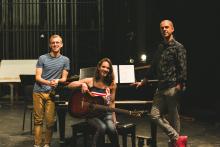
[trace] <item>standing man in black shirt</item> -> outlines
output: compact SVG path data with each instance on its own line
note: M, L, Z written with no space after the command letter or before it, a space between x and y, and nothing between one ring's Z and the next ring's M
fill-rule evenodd
M184 90L187 76L187 72L186 68L187 64L186 57L186 50L182 44L175 40L173 35L174 27L172 21L168 20L162 20L160 24L160 31L163 38L163 41L158 45L158 49L155 55L149 71L143 81L131 84L137 87L145 85L152 76L156 77L159 81L157 90L154 96L153 101L151 112L152 121L154 121L169 137L171 143L173 147L185 147L187 142L187 136L180 136L180 120L178 112L178 105L179 93ZM168 114L168 119L167 121L163 115Z

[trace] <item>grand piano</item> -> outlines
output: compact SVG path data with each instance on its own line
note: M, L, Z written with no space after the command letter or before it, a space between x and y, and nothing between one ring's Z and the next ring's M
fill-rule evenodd
M10 89L10 102L12 106L14 102L14 100L16 97L16 95L14 95L14 93L16 94L17 91L15 91L15 85L18 85L21 81L19 75L23 74L26 75L35 75L35 68L37 61L36 59L26 59L22 60L1 60L0 65L0 84L9 85Z
M132 110L149 111L151 107L152 101L152 96L155 90L157 81L156 80L152 80L152 84L145 87L142 87L138 89L134 88L136 87L132 87L127 83L118 83L118 85L116 95L116 107L117 107L128 110ZM69 104L71 98L74 92L64 88L66 84L67 84L73 81L87 77L92 77L94 72L95 68L96 67L91 67L87 68L84 68L80 69L80 74L78 77L77 75L70 77L64 85L59 85L57 89L54 92L54 94L56 106L57 111L59 128L60 140L60 144L64 144L65 146L65 118L67 113L70 113ZM152 146L156 146L156 131L157 129L155 124L151 122L151 144Z

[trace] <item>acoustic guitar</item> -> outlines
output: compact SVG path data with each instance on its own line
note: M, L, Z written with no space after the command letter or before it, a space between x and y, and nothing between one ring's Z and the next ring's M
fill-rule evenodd
M138 111L131 111L123 109L115 108L110 108L109 106L105 105L105 101L103 98L95 96L91 93L90 92L83 94L78 90L74 92L69 102L69 108L70 114L74 117L83 118L87 118L96 117L102 114L104 113L102 112L114 112L128 115L136 117L140 117L142 116L144 112Z

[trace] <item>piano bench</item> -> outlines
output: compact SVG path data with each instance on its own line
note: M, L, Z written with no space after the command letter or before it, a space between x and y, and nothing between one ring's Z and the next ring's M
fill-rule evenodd
M138 147L144 147L145 145L151 145L152 143L152 138L147 136L137 135L138 143ZM146 144L145 143L146 140Z
M84 121L73 125L72 126L72 143L75 147L77 145L77 141L78 137L82 137L81 136L83 137L84 147L87 147L88 142L88 138L90 134L92 134L95 130L91 127L90 126L88 123L89 122Z
M77 146L77 141L78 137L83 137L83 139L84 147L89 147L92 145L89 145L89 135L92 135L92 137L95 133L95 128L94 128L88 124L89 123L85 121L83 122L82 122L72 125L72 144L73 146ZM112 147L111 143L105 143L105 146L103 147Z
M84 147L87 147L88 145L89 136L90 134L94 134L95 130L95 129L91 127L88 123L88 122L84 121L86 122L82 122L72 125L72 143L74 146L77 145L77 141L78 137L83 137ZM136 125L132 123L118 123L116 126L118 133L118 134L122 136L123 146L123 147L127 147L127 138L128 136L131 137L132 147L136 147Z
M127 147L127 138L128 136L132 138L131 139L132 147L136 147L136 125L132 123L119 123L121 122L117 123L116 127L118 132L118 134L122 136L123 146L123 147Z

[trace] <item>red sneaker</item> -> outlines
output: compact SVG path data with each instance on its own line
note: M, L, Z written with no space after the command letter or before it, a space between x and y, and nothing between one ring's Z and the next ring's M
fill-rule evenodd
M186 147L187 143L188 136L179 136L174 146L177 147Z

